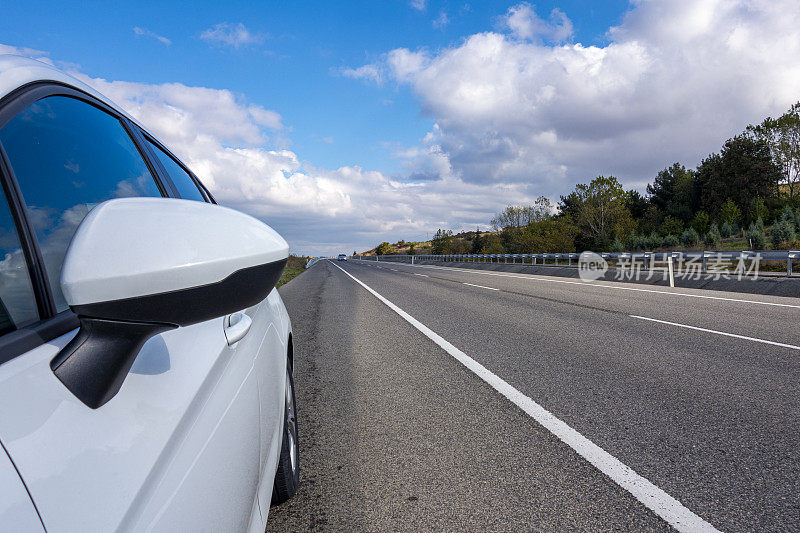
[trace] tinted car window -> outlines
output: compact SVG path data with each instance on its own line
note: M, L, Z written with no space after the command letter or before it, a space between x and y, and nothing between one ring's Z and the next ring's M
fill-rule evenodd
M181 198L206 202L205 198L198 188L192 177L171 157L157 146L148 140L151 147L173 182L178 191Z
M39 318L26 260L20 245L20 240L8 205L4 199L0 199L0 334L4 334L34 322Z
M95 205L112 198L161 195L143 159L119 120L103 111L77 99L54 95L36 102L11 119L0 131L0 141L5 149L28 209L28 215L37 237L58 312L67 309L60 285L60 272L67 247L80 222Z

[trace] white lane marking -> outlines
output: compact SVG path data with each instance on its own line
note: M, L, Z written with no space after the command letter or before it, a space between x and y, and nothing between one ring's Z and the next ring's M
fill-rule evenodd
M397 269L393 269L391 268L389 269L395 272L399 272L398 271Z
M480 288L497 291L499 291L500 290L496 288L479 285L465 282L461 282L465 285L467 285Z
M788 348L796 350L800 350L800 346L788 344L751 337L709 329L683 324L646 317L635 315L629 315L630 317L643 320L669 325L720 335L741 339Z
M424 277L429 277L429 276L422 274L414 273L414 275Z
M696 298L763 305L792 308L800 309L800 305L749 300L678 292L609 285L591 282L575 281L551 279L532 275L520 275L492 272L488 272L476 269L468 269L427 265L405 265L417 268L439 269L478 274L502 277L507 277L554 283L606 288L620 290L661 294L675 296L682 296Z
M613 481L631 494L644 505L679 531L684 532L718 532L716 528L684 506L677 500L607 452L518 390L444 339L338 265L334 265L439 346L501 394L556 436Z

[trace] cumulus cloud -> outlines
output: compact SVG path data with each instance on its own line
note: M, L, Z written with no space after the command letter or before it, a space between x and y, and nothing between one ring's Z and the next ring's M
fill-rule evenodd
M134 33L139 36L144 36L153 38L164 44L168 46L172 44L171 40L163 36L159 35L148 29L137 26L133 28Z
M464 182L448 172L447 161L438 154L434 138L429 135L428 146L416 153L398 153L397 157L408 159L407 171L413 180L399 179L383 172L366 170L356 165L332 169L317 168L289 149L277 149L272 136L283 127L278 113L250 103L229 91L184 85L179 83L149 84L93 78L79 72L70 72L116 102L166 144L203 180L220 202L259 217L282 233L295 251L310 253L335 253L370 248L382 240L420 237L438 227L473 228L486 223L500 206L531 196L524 185L516 184L487 187Z
M552 10L548 20L541 19L535 11L535 7L527 3L522 3L510 8L503 20L504 24L514 36L520 39L532 40L539 39L559 43L567 40L573 35L573 26L571 20L558 7Z
M400 48L388 51L379 62L370 65L386 78L410 87L417 97L423 112L437 122L436 146L454 174L471 183L525 183L551 198L568 191L571 186L601 173L618 175L630 186L641 186L666 165L676 160L692 166L748 124L779 113L797 100L800 83L800 11L793 0L676 0L660 2L636 1L619 26L609 29L607 45L559 44L572 34L570 19L557 10L545 22L527 2L510 8L503 19L506 32L488 32L471 35L458 44L435 52ZM423 148L420 157L429 157Z
M203 31L200 35L201 39L212 44L229 46L237 49L244 46L263 43L266 39L265 34L251 32L242 22L234 24L232 23L220 23Z

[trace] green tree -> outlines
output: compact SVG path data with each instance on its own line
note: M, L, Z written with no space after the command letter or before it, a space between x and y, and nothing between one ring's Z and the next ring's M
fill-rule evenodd
M661 235L665 236L668 235L679 235L683 232L684 226L682 221L670 215L667 215L659 228Z
M579 231L580 240L579 245L583 249L591 247L599 249L606 249L611 243L615 236L626 235L635 228L635 223L627 206L628 195L615 177L598 176L588 184L579 184L568 197L562 197L560 212L571 215Z
M748 214L748 218L752 223L758 220L762 220L762 228L763 226L763 220L767 219L769 211L765 204L764 199L759 197L751 198Z
M800 101L791 106L788 111L776 119L767 116L761 124L755 126L750 125L745 132L756 139L764 142L768 145L774 162L780 168L781 176L781 182L786 185L790 198L800 191Z
M485 237L484 241L484 245L481 253L498 254L506 252L503 247L502 242L499 236L495 234L490 234Z
M709 247L714 248L720 248L722 241L722 236L718 227L716 223L712 223L704 239L704 243Z
M532 205L522 206L508 206L494 217L490 222L492 226L495 230L501 230L507 228L519 228L535 222L545 220L552 216L552 206L549 200L545 196L540 196Z
M391 245L387 242L381 242L376 249L376 255L387 255L391 253L392 249L391 250Z
M776 197L781 176L780 169L773 161L769 147L765 141L745 136L738 136L727 140L719 154L712 154L702 161L696 172L697 185L700 195L700 207L708 212L718 212L729 196L740 207L747 206L751 199L756 197L769 198Z
M436 233L431 241L432 253L436 255L439 255L452 253L451 250L453 235L452 231L448 230L438 229Z
M696 215L692 223L692 227L696 230L699 235L704 235L708 232L710 224L710 216L704 211L699 211Z
M727 199L720 209L720 219L723 223L727 222L728 224L732 225L738 222L741 216L741 210L737 205L731 198L727 198Z
M670 167L664 169L658 173L652 184L648 184L647 189L650 203L659 209L663 214L671 216L687 223L691 220L698 206L698 198L696 189L695 176L693 170L688 170L682 165L676 162Z

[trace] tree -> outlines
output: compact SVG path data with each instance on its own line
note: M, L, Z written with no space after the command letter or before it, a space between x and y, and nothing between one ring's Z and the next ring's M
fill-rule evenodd
M431 245L433 254L439 255L451 253L451 246L453 235L452 231L446 230L438 229L436 233L431 241Z
M387 255L391 253L391 245L387 242L382 242L376 249L376 255Z
M519 228L535 222L545 220L552 215L552 206L549 200L543 196L539 196L533 205L523 206L508 206L494 217L490 222L495 230L499 230L507 228Z
M627 235L633 229L635 225L627 205L628 196L617 179L612 176L599 176L587 184L579 184L566 200L562 198L561 212L573 211L573 217L582 237L580 247L608 248L613 240L614 236Z
M647 189L649 202L660 210L664 215L668 215L687 223L692 219L698 203L694 172L686 169L683 165L676 162L670 167L664 169L658 173L652 184L648 184Z
M725 203L721 206L720 211L720 219L723 223L727 223L732 226L734 224L738 222L741 216L741 211L734 201L730 198L728 198Z
M800 101L791 106L788 111L776 119L767 116L761 124L754 126L750 124L747 128L746 133L755 139L763 141L768 145L774 162L780 168L781 180L788 187L788 194L791 198L800 191Z
M780 170L773 161L769 147L765 141L745 136L738 136L727 140L719 154L712 154L702 161L696 172L697 187L700 193L701 207L708 212L717 213L729 197L741 208L747 206L751 199L756 197L769 198L776 196L781 175Z

